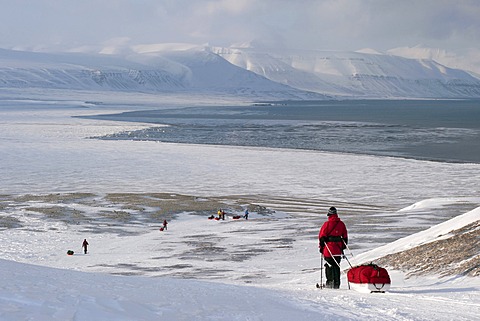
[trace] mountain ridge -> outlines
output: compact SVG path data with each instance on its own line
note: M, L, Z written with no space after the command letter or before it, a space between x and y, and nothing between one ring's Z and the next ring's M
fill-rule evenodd
M332 51L295 51L279 53L260 51L249 48L217 48L216 52L232 63L262 75L274 81L287 84L295 88L328 94L334 96L356 98L467 98L480 97L479 79L462 70L449 68L432 60L424 59L413 59L396 56L375 53Z
M118 50L123 54L61 53L41 53L0 49L0 88L43 88L161 93L170 92L219 93L256 99L370 99L457 99L480 98L480 80L464 70L450 68L428 59L411 59L364 50L360 52L290 50L278 51L245 47L220 47L165 44L133 47L128 50Z

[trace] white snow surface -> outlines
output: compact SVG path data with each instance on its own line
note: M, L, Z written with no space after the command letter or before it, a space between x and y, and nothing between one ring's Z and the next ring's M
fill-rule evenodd
M86 234L81 228L58 222L54 224L21 211L10 214L27 223L28 229L5 229L0 232L0 276L0 320L476 320L480 314L480 278L453 276L440 279L436 276L407 278L399 271L389 271L392 279L392 289L386 294L366 294L348 290L344 274L341 290L315 289L320 277L317 233L295 239L295 230L287 232L294 240L291 248L282 248L238 262L209 260L192 256L196 268L214 276L194 279L162 272L164 268L182 263L174 256L188 250L186 239L221 237L226 247L241 247L279 236L278 231L296 223L293 214L278 212L270 220L251 212L250 220L214 222L187 212L170 222L168 231L160 232L157 226L125 226L126 234ZM125 130L133 130L152 125L78 119L71 116L123 111L135 108L159 108L158 97L146 95L88 93L70 92L68 98L54 100L42 92L20 93L25 99L11 98L20 94L16 91L3 91L0 103L0 194L84 192L102 193L117 192L168 192L201 196L224 195L266 195L338 202L369 204L385 207L385 212L375 214L378 220L393 215L404 215L406 220L396 227L407 226L409 219L434 213L436 209L465 202L477 204L477 208L431 228L424 222L426 230L377 248L366 246L356 249L351 263L357 264L426 242L480 218L479 182L480 165L440 163L393 158L305 151L124 141L104 141L85 138ZM170 96L162 98L162 107L194 103L196 98ZM130 271L121 264L145 266L145 275L111 275ZM90 241L89 253L84 255L80 248L83 237ZM266 275L246 282L246 274ZM350 234L352 244L359 239L360 235ZM377 237L378 230L361 237ZM68 248L76 251L74 256L65 255ZM99 208L83 208L94 214ZM85 103L86 99L103 103ZM0 209L0 214L6 215L7 209Z

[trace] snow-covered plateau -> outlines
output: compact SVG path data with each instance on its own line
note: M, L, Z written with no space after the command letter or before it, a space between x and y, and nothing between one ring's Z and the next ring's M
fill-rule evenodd
M104 82L98 82L89 74L87 83L66 70L76 70L77 76L83 73L83 67L70 66L54 72L46 66L60 66L46 54L43 67L10 69L2 67L3 74L19 76L18 86L0 89L0 268L2 279L0 286L0 320L17 320L476 320L480 314L479 243L480 197L479 192L480 164L442 163L399 158L283 149L162 143L152 141L98 140L85 138L147 127L151 124L116 122L73 117L142 109L216 103L243 103L245 99L223 94L214 97L204 92L151 94L128 91L102 91L108 82L112 88L121 84L101 72ZM317 236L328 207L334 205L349 229L350 249L345 255L353 265L393 256L382 263L389 271L392 281L390 292L370 294L350 290L344 273L340 290L318 289L314 285L322 280ZM410 264L397 268L396 256L429 244L450 244L455 245L435 253L460 253L455 263L425 251L409 256ZM458 230L470 226L473 252L456 245ZM218 221L206 219L221 206L227 211L227 219ZM168 75L182 75L191 80L189 70L179 63ZM242 214L245 208L250 208L250 219L233 220L233 216ZM83 254L81 244L86 237L90 245L87 254ZM444 265L445 269L435 272L427 271L431 265ZM78 86L72 90L60 90L67 81ZM470 271L452 273L457 266L468 266ZM21 89L26 78L29 86L37 79L38 86ZM168 230L159 231L163 219L168 219ZM347 261L342 259L344 272L349 268ZM80 90L84 85L95 92Z

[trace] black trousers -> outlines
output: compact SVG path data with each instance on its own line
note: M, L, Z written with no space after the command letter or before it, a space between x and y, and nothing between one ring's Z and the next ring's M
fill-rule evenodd
M326 279L327 279L326 284L327 287L339 288L340 284L340 267L339 267L341 259L341 256L335 256L333 257L325 257L325 261L326 261L325 267Z

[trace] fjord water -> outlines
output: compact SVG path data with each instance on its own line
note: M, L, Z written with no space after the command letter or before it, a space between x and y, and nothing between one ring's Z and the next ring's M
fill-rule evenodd
M364 100L356 101L346 100L344 101L290 101L255 104L251 106L218 106L194 107L128 112L112 115L94 116L97 118L126 121L139 121L170 126L156 126L132 132L118 133L101 138L106 139L154 140L166 142L283 148L389 156L449 162L480 163L480 100Z

